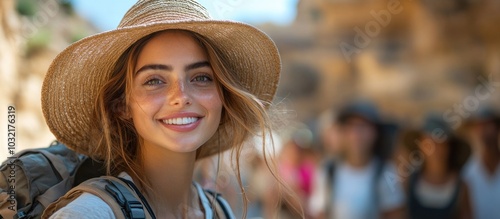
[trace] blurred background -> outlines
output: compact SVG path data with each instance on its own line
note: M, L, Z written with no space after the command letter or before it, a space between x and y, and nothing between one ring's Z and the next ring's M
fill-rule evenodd
M283 71L275 102L283 125L274 134L278 171L287 182L295 181L291 187L298 193L307 218L334 218L327 214L323 204L312 201L327 161L336 160L349 164L348 159L337 159L346 149L341 136L364 125L355 120L339 121L339 116L349 104L361 101L370 102L377 111L377 122L360 113L354 116L378 128L379 120L397 125L400 134L391 136L394 140L386 145L388 153L384 158L392 163L396 172L400 169L403 161L410 159L412 150L405 146L424 141L433 130L426 132L425 125L429 114L436 114L450 130L447 134L461 137L472 150L463 158L483 153L480 149L474 150L474 137L467 133L480 123L462 128L485 108L490 109L492 119L500 107L500 27L500 1L491 0L249 0L199 0L215 18L242 21L259 27L275 41L282 57ZM0 124L7 124L7 106L16 106L16 123L17 151L28 148L47 146L54 138L46 126L41 112L40 91L44 75L53 58L68 45L90 35L115 28L126 11L136 1L58 0L0 0ZM270 178L262 159L255 150L249 150L243 162L243 180L249 191L249 217L273 218L276 204L265 202ZM216 181L212 179L216 164L215 160L206 160L197 177L207 186L216 188L224 194L240 216L242 212L239 187L232 171L232 163L228 161ZM493 168L492 173L495 194L500 198L500 168ZM1 125L1 142L6 142L7 126ZM296 204L282 207L286 219L297 217L285 212ZM0 150L1 161L8 156L7 146ZM470 204L477 214L480 200ZM406 191L406 180L398 178L402 189ZM346 218L368 218L361 216L346 216L335 211ZM486 158L491 164L495 167L495 158ZM498 151L498 124L496 124L497 146ZM474 190L470 184L471 202Z

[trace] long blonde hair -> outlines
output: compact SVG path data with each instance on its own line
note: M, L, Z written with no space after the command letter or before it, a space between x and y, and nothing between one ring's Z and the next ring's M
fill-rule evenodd
M136 62L142 49L158 32L142 38L127 49L121 56L115 64L113 72L104 87L100 90L95 109L97 119L94 125L103 131L98 142L98 148L106 148L104 160L108 174L115 175L123 171L128 173L141 184L141 188L149 188L148 183L141 174L143 168L141 164L141 139L135 129L132 121L125 116L129 100ZM219 145L219 147L208 149L219 150L215 153L221 153L228 148L232 148L232 152L236 165L236 174L239 186L242 193L244 206L243 215L246 215L247 200L245 190L242 183L239 162L244 143L249 137L257 135L262 136L263 144L263 152L266 152L266 136L269 136L272 123L266 109L272 105L262 101L245 89L241 83L227 67L232 60L228 60L208 39L196 33L183 30L165 30L169 31L180 31L185 32L192 36L206 52L213 71L216 84L223 106L220 124L217 133L204 145ZM264 160L269 169L278 182L280 188L284 188L288 194L289 190L279 177L272 162L268 162L269 157L264 153ZM201 156L206 152L203 144L197 152L197 157Z

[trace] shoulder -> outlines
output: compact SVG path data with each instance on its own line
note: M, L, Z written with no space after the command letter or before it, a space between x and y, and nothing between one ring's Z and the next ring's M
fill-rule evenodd
M381 171L380 169L378 186L379 200L379 204L382 210L394 209L400 207L404 204L405 200L405 196L402 183L404 179L397 171L397 169L393 162L388 161L383 164Z
M64 207L55 212L50 218L51 219L75 218L90 219L98 219L115 218L112 210L103 200L96 196L89 193L82 193L79 197L74 200Z

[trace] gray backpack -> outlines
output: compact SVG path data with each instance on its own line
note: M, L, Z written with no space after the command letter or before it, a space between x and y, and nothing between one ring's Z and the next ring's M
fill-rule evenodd
M109 205L118 219L144 219L155 218L154 214L142 194L132 182L122 178L107 176L103 164L84 155L75 152L59 142L55 141L47 148L24 150L5 160L0 167L0 219L31 219L46 218L65 205L75 199L85 191L99 197ZM217 218L233 218L232 213L227 203L219 194L204 189L205 194L209 197L214 197Z
M62 196L72 188L84 181L88 179L105 175L105 172L102 164L75 152L59 142L55 141L47 148L24 150L5 160L0 167L0 218L40 218L41 214L47 206Z
M84 155L77 153L58 142L54 142L48 148L35 149L22 151L4 161L0 167L0 218L11 219L9 218L23 219L42 218L42 214L46 208L63 196L70 190L79 190L79 188L85 188L98 182L95 190L102 191L101 193L93 193L107 200L113 200L108 203L112 209L119 209L124 218L146 218L142 203L133 195L134 191L120 183L118 179L114 177L108 177L108 180L101 180L98 177L106 175L102 163L95 161ZM98 190L98 186L112 188L107 190Z

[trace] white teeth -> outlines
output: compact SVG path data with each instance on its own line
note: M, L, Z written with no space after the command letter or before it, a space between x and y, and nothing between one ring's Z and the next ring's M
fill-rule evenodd
M163 120L164 123L170 125L185 125L193 123L197 121L198 121L199 118L193 117L185 117L183 118L175 118Z

